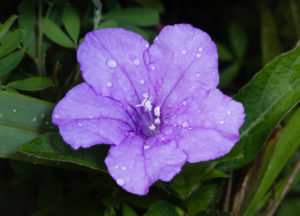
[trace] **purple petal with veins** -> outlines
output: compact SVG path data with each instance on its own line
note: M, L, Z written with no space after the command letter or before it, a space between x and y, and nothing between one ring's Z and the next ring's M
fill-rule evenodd
M166 26L156 38L152 46L140 36L132 32L118 28L98 30L88 33L79 47L77 55L85 82L71 89L66 95L56 106L53 113L53 123L57 125L64 140L75 149L86 148L99 144L107 144L112 145L105 161L109 172L116 182L127 191L136 194L143 195L147 194L151 185L158 180L169 181L179 172L186 161L193 163L215 159L228 153L239 139L239 129L244 121L244 110L242 104L225 95L216 88L219 79L218 74L217 49L208 34L187 24L179 24L172 26Z

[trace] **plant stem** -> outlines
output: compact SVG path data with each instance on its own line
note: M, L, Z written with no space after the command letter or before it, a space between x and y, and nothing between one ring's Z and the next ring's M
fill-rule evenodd
M288 181L286 185L284 187L281 194L276 202L267 214L267 216L271 216L274 215L275 212L286 195L292 183L300 169L300 160L299 160L294 167L288 179Z

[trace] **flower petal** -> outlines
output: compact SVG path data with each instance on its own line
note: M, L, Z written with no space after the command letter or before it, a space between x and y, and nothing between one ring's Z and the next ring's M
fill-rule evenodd
M188 162L195 162L204 161L217 158L229 152L234 145L239 139L239 129L244 121L244 109L241 103L235 101L218 90L200 90L194 93L192 97L183 101L172 108L164 120L165 127L172 126L183 131L180 133L181 137L179 144L188 155Z
M149 92L150 84L149 84L147 72L143 57L143 53L148 48L149 44L138 34L119 28L107 28L87 33L84 40L79 47L77 54L78 60L80 63L83 79L94 88L96 92L104 96L108 96L121 101L124 103L128 103L134 106L141 103L143 99L142 94L145 92Z
M161 141L160 137L155 137L145 140L138 136L133 135L126 138L124 142L117 146L112 146L106 159L105 162L111 175L121 187L123 187L126 191L140 195L144 195L148 193L149 188L151 184L158 180L169 181L178 173L179 173L186 159L186 154L177 145L176 141L169 140Z
M153 45L149 49L149 60L148 69L150 78L157 92L157 103L169 106L170 107L179 100L189 96L196 90L200 88L205 89L214 89L217 85L219 80L218 73L217 50L215 45L211 40L208 34L187 24L179 24L172 26L166 26L156 38Z
M94 90L85 83L76 86L68 92L64 98L56 105L52 115L53 123L57 125L64 140L75 149L82 147L86 148L93 145L105 143L106 144L119 144L124 138L127 131L133 131L134 126L129 116L121 104L109 98L98 95L94 92Z

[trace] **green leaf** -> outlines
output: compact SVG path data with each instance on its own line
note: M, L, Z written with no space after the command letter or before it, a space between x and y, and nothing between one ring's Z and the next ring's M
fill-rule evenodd
M17 67L23 58L24 54L24 52L20 50L21 51L16 51L4 57L0 58L0 80L1 82L1 77L5 75L8 75L11 71Z
M196 215L196 214L202 210L204 210L209 203L213 197L216 189L216 185L205 185L193 193L187 200L187 210L189 215L192 216Z
M268 64L245 86L235 95L234 99L243 103L246 115L245 122L240 130L240 141L236 144L234 148L240 148L244 156L243 158L226 162L223 165L228 168L232 169L240 167L250 162L258 153L266 141L273 130L289 110L299 102L300 98L300 47L281 55Z
M245 56L248 41L247 36L244 29L240 24L233 22L229 24L229 37L231 44L233 50L236 56L241 59Z
M241 158L243 157L243 153L242 153L240 148L238 146L234 148L232 148L230 152L224 156L217 159L214 161L220 161L218 162L224 161L228 161Z
M269 162L267 170L265 172L261 182L259 182L258 187L252 199L247 206L245 213L247 215L249 214L254 215L254 210L258 211L257 207L260 203L265 194L270 188L282 170L286 163L297 149L300 147L300 123L299 125L300 119L300 109L298 108L282 131L281 135L276 145L275 150Z
M64 47L69 48L75 48L75 46L74 44L68 36L53 22L49 19L44 19L44 32L47 37L54 42Z
M101 22L99 26L98 25L98 29L109 28L114 28L118 27L118 23L114 20L106 20L102 22Z
M233 63L233 64L229 66L223 70L221 71L220 76L220 81L218 87L220 88L224 87L230 83L237 75L239 71L240 67L240 64L238 63Z
M221 43L216 43L218 52L218 56L219 60L225 62L232 61L233 59L233 55L232 55L230 50L224 45Z
M95 146L91 148L85 149L74 150L62 140L61 136L57 133L48 133L33 139L33 140L18 147L18 149L22 152L38 158L52 160L58 162L67 162L87 167L98 171L107 172L104 162L107 153L107 149L102 146Z
M277 32L276 27L275 21L273 17L269 8L266 8L261 11L261 37L262 57L262 61L264 65L275 57L280 54L282 49L281 48L280 43Z
M31 39L34 37L35 17L35 6L32 0L22 0L18 7L18 9L20 13L18 20L19 27L23 30L24 30L25 34L23 42L24 46L28 46L30 43L30 46L35 45L34 41Z
M144 216L178 216L178 215L173 205L168 202L164 201L158 201L152 205Z
M122 216L137 216L137 215L133 209L125 203L123 205L122 212Z
M5 23L1 26L0 31L0 41L3 38L13 24L17 18L18 17L14 14L12 15L11 15Z
M17 151L17 147L22 144L29 141L43 133L47 131L51 131L53 126L50 124L51 120L51 115L53 107L53 104L22 95L4 91L0 91L0 158L6 158L22 160L27 161L32 161L32 159L22 154Z
M0 47L0 57L4 56L8 54L17 48L22 41L24 37L24 31L20 29L17 29L11 33L5 38Z
M79 15L76 9L70 5L64 7L63 19L62 21L65 27L67 32L71 38L72 38L76 45L78 40L80 29L80 20Z
M140 28L133 25L127 24L120 24L120 28L121 27L134 32L142 36L144 39L149 41L149 37L150 38L147 32L144 30Z
M51 79L44 77L33 77L22 80L20 80L8 83L7 85L8 87L20 90L29 91L37 91L42 90L49 87L53 86L53 82Z
M164 11L164 6L160 0L135 0L136 2L145 7L147 7L152 8L157 10L161 13L165 12Z
M151 26L157 24L159 21L159 15L158 11L150 8L127 8L125 9L121 9L110 11L102 16L106 19L111 19L115 20L119 23L141 26Z

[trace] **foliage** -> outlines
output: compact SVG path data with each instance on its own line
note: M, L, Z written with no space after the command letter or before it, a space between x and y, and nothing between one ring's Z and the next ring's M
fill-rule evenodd
M73 0L23 0L19 1L3 1L0 6L0 158L1 175L0 180L0 215L103 215L107 216L120 215L126 216L145 215L149 216L164 215L192 216L207 215L235 216L272 215L288 191L287 197L283 201L276 214L281 215L298 215L300 190L300 155L299 151L300 139L300 109L298 105L300 97L300 2L295 0L274 0L239 2L233 1L204 3L201 8L185 1L135 0L126 1L110 0L77 1ZM56 127L51 124L51 114L55 103L62 98L69 89L82 82L80 68L76 60L76 50L86 33L94 29L121 27L136 32L151 42L164 25L176 23L190 23L209 33L217 45L219 56L220 82L218 87L245 105L246 121L240 131L241 139L229 154L217 160L193 164L186 164L181 172L170 183L158 182L152 186L149 195L140 197L127 193L117 186L108 174L104 162L107 152L107 146L98 146L88 149L73 150L63 142Z

